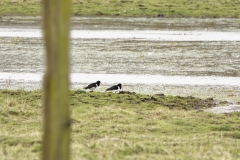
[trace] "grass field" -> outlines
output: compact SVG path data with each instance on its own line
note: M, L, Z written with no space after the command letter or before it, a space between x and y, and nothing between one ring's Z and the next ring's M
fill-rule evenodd
M240 0L182 0L160 0L162 1L154 0L96 0L73 0L72 10L72 14L76 16L134 16L141 16L148 17L146 16L157 17L157 16L164 17L222 17L240 17ZM41 0L1 0L0 5L0 15L23 15L21 16L31 15L35 16L37 15L41 15L41 8L42 4Z
M93 93L77 90L70 93L70 101L72 124L71 145L72 151L71 155L72 159L176 159L233 159L240 159L240 113L222 114L216 114L202 111L215 103L212 99L202 99L191 97L186 97L157 95L151 96L128 93L120 94L92 92ZM11 159L39 159L41 151L42 123L42 116L41 91L26 91L20 90L14 91L4 90L0 90L0 124L1 128L0 133L0 160Z

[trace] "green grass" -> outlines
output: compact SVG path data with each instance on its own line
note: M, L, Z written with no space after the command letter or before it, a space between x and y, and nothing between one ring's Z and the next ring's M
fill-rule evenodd
M200 99L192 97L156 96L151 96L135 94L124 94L102 93L95 92L91 93L79 90L70 92L70 101L72 124L71 145L72 151L71 155L72 159L176 159L239 159L240 155L239 151L240 147L240 113L222 114L215 114L202 111L202 109L210 106L210 103L215 103L210 99ZM42 123L42 106L41 91L27 91L19 90L15 91L1 90L0 93L0 159L39 159L41 151ZM186 102L191 103L192 106L183 107ZM197 111L193 108L197 105Z
M148 16L157 17L158 15L162 15L165 17L236 17L240 17L240 0L182 0L150 0L146 1L142 0L73 0L72 10L72 14L76 16L99 16L103 15L108 16ZM35 0L25 0L23 3L23 0L2 0L0 3L0 15L31 15L35 16L37 15L41 15L41 8L42 4L41 1Z

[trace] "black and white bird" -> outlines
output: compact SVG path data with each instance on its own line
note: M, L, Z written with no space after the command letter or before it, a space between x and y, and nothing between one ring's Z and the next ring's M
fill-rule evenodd
M100 86L101 83L102 85L101 81L97 81L97 82L89 84L86 88L85 86L84 89L88 89L92 91L94 90L99 86Z
M120 91L122 88L122 84L120 83L118 84L106 89L106 91Z

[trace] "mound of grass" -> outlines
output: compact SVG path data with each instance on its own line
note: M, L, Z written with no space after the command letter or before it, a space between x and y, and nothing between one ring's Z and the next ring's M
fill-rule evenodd
M240 16L240 12L238 8L240 7L240 2L237 0L201 0L203 1L195 0L160 0L162 1L152 0L145 1L141 0L73 0L72 10L72 14L78 16L103 16L101 15L110 16L133 16L172 17L230 17L236 17L236 18ZM0 15L41 15L41 10L42 2L39 0L2 0L0 3Z
M143 95L137 94L133 92L125 92L123 91L118 94L117 94L110 92L105 93L93 92L87 92L79 90L78 90L71 93L71 97L75 99L75 101L71 101L71 105L79 105L88 104L92 105L96 107L104 105L108 105L117 104L123 107L127 105L141 105L141 107L144 107L149 108L147 107L153 108L161 106L167 107L171 109L183 109L187 110L194 109L204 109L215 106L217 103L211 98L206 99L202 99L194 97L188 96L190 97L172 96L166 96L163 94L158 94L149 96L147 95Z
M215 102L211 99L202 99L190 97L165 96L161 94L152 96L143 95L125 92L121 94L92 92L88 92L78 90L70 92L70 102L72 122L71 146L72 150L71 155L72 159L239 159L240 139L239 130L240 132L240 113L220 114L215 114L198 110L202 108L208 107ZM42 123L42 91L26 91L20 90L14 91L4 90L0 90L0 123L1 127L0 134L0 154L3 159L38 159L41 151Z

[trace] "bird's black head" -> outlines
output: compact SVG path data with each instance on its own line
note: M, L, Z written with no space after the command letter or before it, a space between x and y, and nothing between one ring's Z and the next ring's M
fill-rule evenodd
M99 87L101 83L101 81L98 81L96 83Z
M121 90L122 88L122 84L120 82L118 85Z

